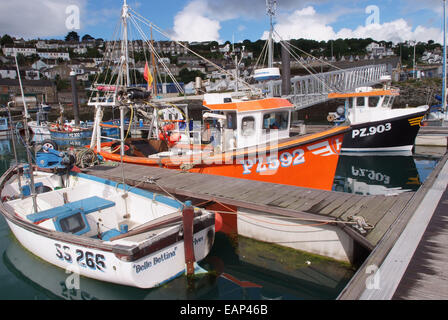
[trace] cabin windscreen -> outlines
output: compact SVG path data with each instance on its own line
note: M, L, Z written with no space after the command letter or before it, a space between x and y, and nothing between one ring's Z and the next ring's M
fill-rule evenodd
M270 129L284 130L288 129L289 119L289 114L288 110L283 112L275 112L264 114L263 119L263 129L267 130Z
M251 136L255 134L255 118L251 116L247 116L242 119L242 123L241 128L242 135L246 137Z

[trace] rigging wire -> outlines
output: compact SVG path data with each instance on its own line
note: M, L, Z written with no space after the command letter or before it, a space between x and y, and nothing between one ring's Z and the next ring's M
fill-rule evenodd
M256 91L256 89L251 85L245 81L241 79L236 79L236 78L234 74L222 68L213 62L200 55L189 48L180 42L175 40L172 40L194 55L205 61L213 66L223 73L224 73L235 79L235 80L240 82L247 87L251 91ZM156 25L151 22L147 19L139 14L134 10L130 7L130 11L134 14L136 19L137 19L141 22L147 25L152 25L155 30L170 40L170 36L168 35Z

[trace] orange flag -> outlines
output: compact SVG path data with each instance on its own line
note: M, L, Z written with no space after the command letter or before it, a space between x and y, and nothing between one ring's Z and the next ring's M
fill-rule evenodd
M148 62L146 62L145 66L144 75L144 79L147 81L148 85L148 91L149 89L150 88L153 81L153 78L149 69Z

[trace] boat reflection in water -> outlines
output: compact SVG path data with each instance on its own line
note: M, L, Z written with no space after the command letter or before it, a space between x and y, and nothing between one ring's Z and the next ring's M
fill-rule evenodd
M200 264L213 272L196 275L189 283L186 277L179 277L158 288L148 289L141 289L113 284L82 277L47 263L28 252L13 238L2 255L2 262L17 280L5 283L4 293L8 295L8 299L14 299L17 293L19 300L24 298L24 292L29 295L26 299L107 300L263 300L334 299L354 274L354 270L345 264L317 259L311 255L296 253L292 255L281 248L272 248L264 243L240 237L233 239L222 233L218 233L216 242L211 254ZM233 245L237 246L238 250L229 250ZM8 283L14 287L8 288Z
M422 183L415 161L411 151L407 152L401 152L374 154L341 154L338 163L333 186L333 190L341 192L352 193L363 195L394 195L406 192L418 190Z

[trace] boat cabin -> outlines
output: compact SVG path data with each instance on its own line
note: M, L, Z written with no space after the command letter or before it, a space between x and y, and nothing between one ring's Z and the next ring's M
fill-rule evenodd
M275 98L255 99L251 100L246 98L240 99L233 98L231 93L225 94L206 94L204 97L204 107L211 110L203 115L205 127L207 131L207 120L211 119L215 129L219 136L213 138L214 145L220 145L223 151L269 143L270 142L289 137L290 130L291 114L293 106L287 99Z
M331 99L345 99L345 104L344 108L338 108L337 113L330 113L328 119L331 122L341 122L347 119L355 123L360 119L373 112L381 112L381 109L391 109L396 96L400 95L399 94L398 90L390 89L375 89L371 87L361 87L363 88L358 88L352 93L331 93L327 96Z

